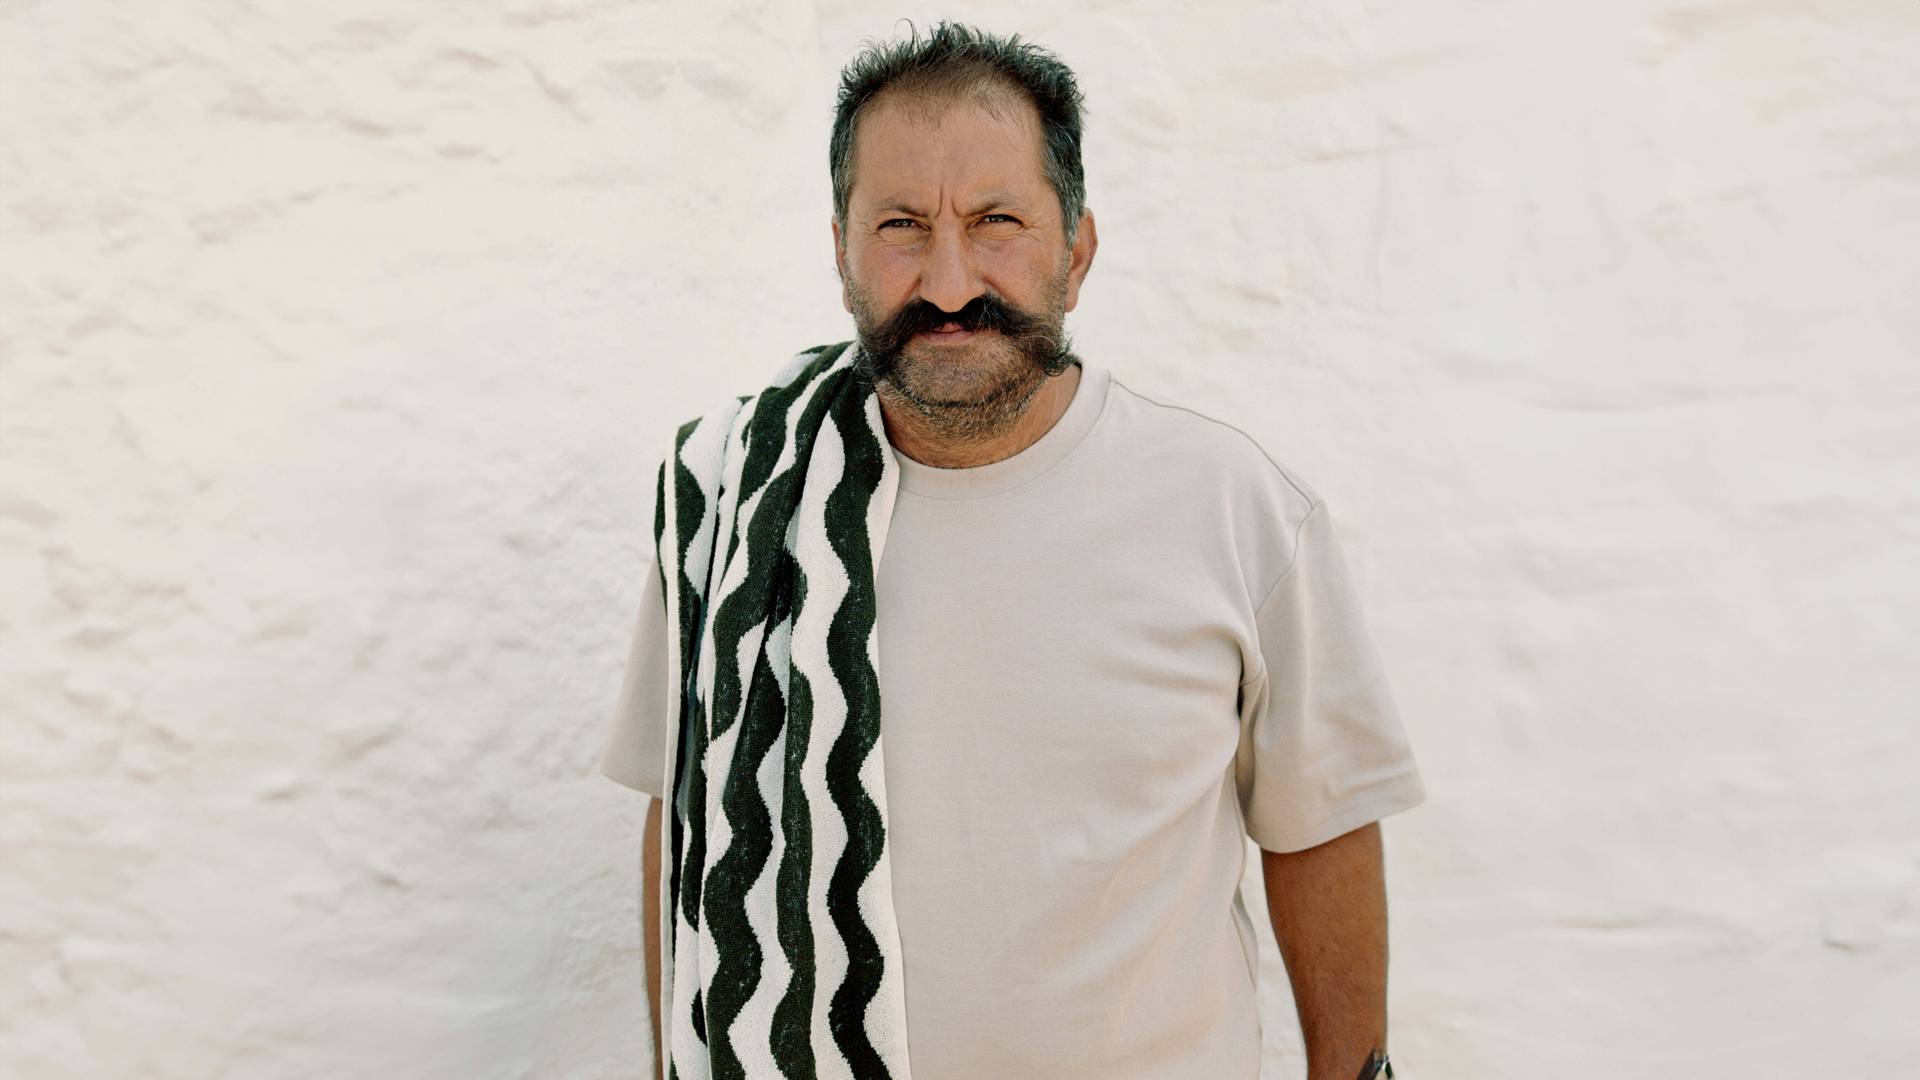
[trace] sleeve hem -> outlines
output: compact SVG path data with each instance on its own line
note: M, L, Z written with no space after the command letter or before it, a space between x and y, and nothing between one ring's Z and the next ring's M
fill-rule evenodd
M1426 797L1424 785L1418 773L1408 773L1407 777L1386 790L1345 805L1310 828L1283 833L1268 833L1264 827L1256 828L1249 822L1246 832L1262 850L1278 854L1294 853L1324 843L1377 820L1412 808L1424 802Z
M599 766L597 771L602 775L624 786L647 794L657 799L664 799L662 794L640 779L604 760Z

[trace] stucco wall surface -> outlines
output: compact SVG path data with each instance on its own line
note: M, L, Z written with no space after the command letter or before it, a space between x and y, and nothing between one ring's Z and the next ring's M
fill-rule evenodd
M830 260L825 150L835 72L864 39L947 13L1041 40L1079 70L1088 98L1087 174L1102 245L1071 327L1080 348L1142 388L1244 427L1333 501L1431 798L1385 824L1392 930L1391 1046L1407 1079L1914 1076L1920 1051L1920 801L1915 743L1920 654L1920 7L1908 0L1498 0L1018 4L499 2L163 3L3 0L0 31L0 1076L19 1079L640 1077L648 1055L636 891L641 798L593 774L645 565L653 455L670 426L757 381L797 348L850 336ZM1284 973L1263 925L1269 1078L1305 1075Z

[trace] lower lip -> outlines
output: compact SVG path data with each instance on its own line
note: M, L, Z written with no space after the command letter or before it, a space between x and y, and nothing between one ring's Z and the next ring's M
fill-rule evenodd
M980 332L964 330L957 330L953 331L920 331L916 336L930 341L942 343L956 343L969 340Z

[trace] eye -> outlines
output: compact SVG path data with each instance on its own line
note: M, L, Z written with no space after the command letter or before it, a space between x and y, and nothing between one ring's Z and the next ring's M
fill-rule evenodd
M916 223L909 219L896 218L894 219L889 219L881 223L880 228L885 229L895 225L915 225Z
M1017 219L1009 215L996 213L987 215L981 220L986 221L997 218L1007 222L1018 223Z

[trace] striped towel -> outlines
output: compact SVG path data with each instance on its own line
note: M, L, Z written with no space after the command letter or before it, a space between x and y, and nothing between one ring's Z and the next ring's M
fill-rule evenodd
M657 478L655 537L668 611L677 614L679 634L669 636L669 678L681 691L668 742L662 849L672 854L662 885L662 1025L669 1080L720 1078L909 1078L904 988L888 858L877 667L875 576L899 481L872 385L853 370L854 342L800 352L760 393L737 398L679 428Z

